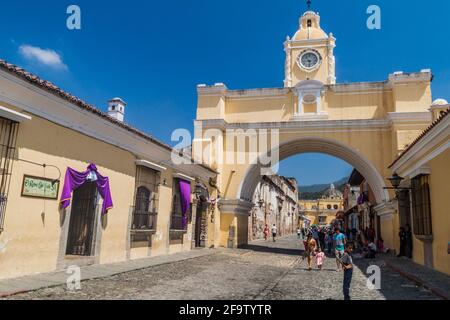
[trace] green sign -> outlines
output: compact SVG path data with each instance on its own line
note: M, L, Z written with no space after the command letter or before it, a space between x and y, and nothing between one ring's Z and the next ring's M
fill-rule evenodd
M22 196L29 197L49 199L55 200L58 199L59 185L59 181L54 181L50 179L43 178L31 176L24 176L22 191Z

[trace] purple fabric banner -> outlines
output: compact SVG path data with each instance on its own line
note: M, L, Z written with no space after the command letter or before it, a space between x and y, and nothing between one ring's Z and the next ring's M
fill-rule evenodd
M109 178L103 176L99 174L97 168L94 164L90 164L85 172L78 172L73 169L68 168L66 173L65 178L64 186L61 197L61 205L63 209L67 208L70 205L73 191L77 189L83 185L88 179L88 178L96 182L98 191L101 196L103 200L102 214L106 214L109 210L113 208L113 203L110 188L109 182Z
M182 219L182 225L183 229L186 229L188 224L188 216L187 214L190 207L191 199L191 183L187 181L179 179L181 199Z
M360 205L364 204L364 194L360 194L360 195L357 200L357 204Z

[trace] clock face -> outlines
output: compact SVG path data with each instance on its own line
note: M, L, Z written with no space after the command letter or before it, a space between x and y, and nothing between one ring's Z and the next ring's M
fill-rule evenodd
M306 51L299 56L299 66L304 69L308 70L312 70L318 67L321 61L321 58L319 53L315 51Z

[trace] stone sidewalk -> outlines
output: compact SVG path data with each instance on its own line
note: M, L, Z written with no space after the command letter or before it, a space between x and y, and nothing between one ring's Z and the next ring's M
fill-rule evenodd
M407 258L400 258L390 255L382 255L377 259L385 262L388 267L420 286L421 286L430 291L434 294L445 300L450 300L450 276L447 275L415 263Z
M81 275L82 281L105 278L120 274L152 267L199 258L214 254L217 251L209 249L197 249L187 252L179 253L142 259L123 262L119 263L100 265L87 266L81 268ZM17 278L0 280L0 298L42 289L65 285L69 276L65 271L33 275Z

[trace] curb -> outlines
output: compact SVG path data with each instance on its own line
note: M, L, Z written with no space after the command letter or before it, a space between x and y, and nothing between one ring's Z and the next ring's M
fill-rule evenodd
M210 249L207 249L203 255L182 258L178 260L172 261L163 262L156 264L138 268L130 270L117 272L110 275L104 276L94 276L83 279L82 278L81 282L107 278L123 274L130 272L138 271L148 269L153 267L162 266L169 264L188 261L191 260L202 257L213 255L218 252L214 250L207 251ZM40 287L41 288L26 290L28 289L23 289L16 291L4 292L0 292L0 299L11 297L16 295L28 293L33 292L40 290L58 287L64 285L64 283L59 283ZM96 266L104 266L100 264Z
M420 278L413 275L404 271L390 263L386 261L385 260L386 265L390 268L404 277L415 283L416 285L421 286L430 291L435 295L440 298L444 300L450 300L450 296L440 290L433 287Z
M27 293L32 291L24 291L20 290L22 291L12 292L0 292L0 299L3 298L5 298L13 296L20 294L22 294Z

